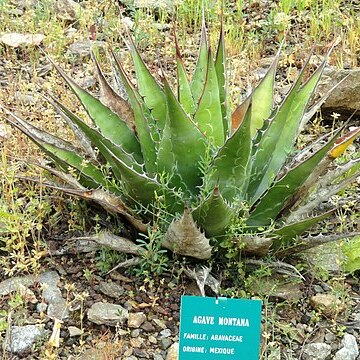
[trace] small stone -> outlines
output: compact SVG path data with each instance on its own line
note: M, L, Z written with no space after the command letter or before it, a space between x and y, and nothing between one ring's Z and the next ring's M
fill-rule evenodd
M47 315L61 320L66 318L70 315L65 300L62 296L61 292L57 285L60 280L60 277L56 271L48 271L40 274L38 281L43 284L43 292L42 294L44 299L48 304Z
M148 337L148 341L153 344L156 344L157 342L157 341L156 337L155 337L151 335L151 336Z
M131 331L131 337L135 338L139 336L140 334L140 329L135 329Z
M329 294L318 294L312 297L311 296L310 302L312 306L314 309L319 311L325 315L323 316L330 317L331 317L343 311L344 309L344 305L336 296Z
M136 338L132 338L130 339L130 343L133 348L140 348L142 347L144 343L144 339L140 337Z
M141 326L141 328L147 332L155 332L156 330L154 326L148 321L145 321Z
M143 312L140 312L136 313L131 313L129 314L128 323L128 327L133 328L139 328L146 320L146 316Z
M301 357L305 360L324 360L330 355L331 351L331 346L327 344L323 343L314 343L310 344L306 344L303 349L303 357Z
M334 357L334 360L355 360L359 354L359 350L357 342L355 336L351 334L346 333L343 338L341 343L343 347L337 352L336 353Z
M157 353L153 354L153 360L164 360L164 358L159 354L155 354Z
M37 312L42 313L44 313L47 309L48 305L46 303L42 302L40 303L38 303L36 307L37 311Z
M160 334L160 338L166 338L171 336L172 334L170 329L165 329L161 331Z
M157 319L156 318L152 320L155 324L155 325L161 329L165 329L166 327L166 325L163 320Z
M100 291L107 296L117 299L118 298L122 295L123 295L125 291L123 287L118 284L114 282L101 282L99 286L99 291Z
M40 338L44 335L46 331L42 326L32 325L26 325L24 326L12 326L10 332L9 342L6 346L7 351L11 352L15 354L20 354L25 352L31 349L32 345Z
M179 343L177 342L175 343L173 343L168 350L166 358L166 360L178 360L179 347Z
M106 324L104 325L114 326L118 323L123 323L127 320L128 316L128 311L120 305L113 304L100 302L97 302L92 305L87 314L89 320L99 325Z
M163 350L164 350L168 349L173 343L173 341L169 338L163 338L162 340L161 338L160 345Z
M27 276L10 278L5 280L0 283L0 296L7 295L11 293L11 292L18 291L21 286L31 286L35 281L35 277L30 275Z
M146 352L146 351L136 348L134 348L133 354L138 358L149 358L149 356Z
M68 326L69 336L71 337L75 337L80 336L84 333L83 332L82 330L75 326Z

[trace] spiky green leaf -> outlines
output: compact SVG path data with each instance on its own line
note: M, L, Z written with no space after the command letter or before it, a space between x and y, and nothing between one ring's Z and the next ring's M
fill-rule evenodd
M223 120L222 111L219 93L219 87L214 62L212 58L211 51L208 51L208 64L205 81L203 92L196 112L194 118L195 123L199 126L199 128L214 145L219 147L224 144L225 136Z

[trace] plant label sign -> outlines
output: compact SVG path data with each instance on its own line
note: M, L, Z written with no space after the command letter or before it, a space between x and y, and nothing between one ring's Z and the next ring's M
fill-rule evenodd
M190 296L182 296L181 301L179 355L179 360L259 360L260 342L261 308L262 304L260 300L254 300L219 298Z

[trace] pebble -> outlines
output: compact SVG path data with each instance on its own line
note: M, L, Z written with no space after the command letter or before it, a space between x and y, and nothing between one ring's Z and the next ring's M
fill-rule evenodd
M33 325L27 325L23 326L11 326L9 341L6 345L6 350L15 354L20 354L26 352L31 349L32 345L40 338L44 335L46 331L43 326Z
M82 330L75 326L68 326L69 335L70 337L74 337L81 336L83 332L82 331Z
M305 360L325 360L330 355L331 351L331 346L325 343L313 343L311 344L306 344L303 349L303 357L301 357Z
M162 340L161 338L160 345L163 350L164 350L168 349L173 343L173 341L169 338L163 338Z
M141 328L147 332L152 332L156 331L155 327L148 321L145 321L141 326Z
M102 302L98 302L93 304L87 313L89 320L99 325L105 325L114 326L119 323L124 323L127 319L129 314L127 310L120 305Z
M131 331L131 337L135 338L139 336L140 335L140 331L139 329L135 329Z
M137 329L138 328L146 321L146 316L143 312L139 312L137 313L129 313L128 323L128 327Z
M170 330L171 329L165 329L161 331L160 334L160 339L170 337L172 334Z
M168 350L166 357L166 360L178 360L179 347L179 343L175 342L177 343L173 343Z
M310 302L311 306L316 310L320 311L323 315L327 317L331 317L343 311L344 307L344 304L335 296L331 294L318 294L316 295L311 297Z
M351 334L346 333L343 338L341 343L342 347L334 356L334 360L355 360L359 354L359 350L357 342L355 336Z
M99 284L99 291L106 295L107 296L117 299L118 298L124 294L125 290L123 287L118 284L114 282L106 282L104 281Z

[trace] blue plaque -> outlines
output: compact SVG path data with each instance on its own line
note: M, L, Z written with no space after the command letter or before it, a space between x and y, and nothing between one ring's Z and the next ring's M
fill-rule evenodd
M180 327L179 342L179 360L259 360L260 342L261 310L262 302L258 300L232 299L220 297L218 298L191 296L182 296L181 301Z

